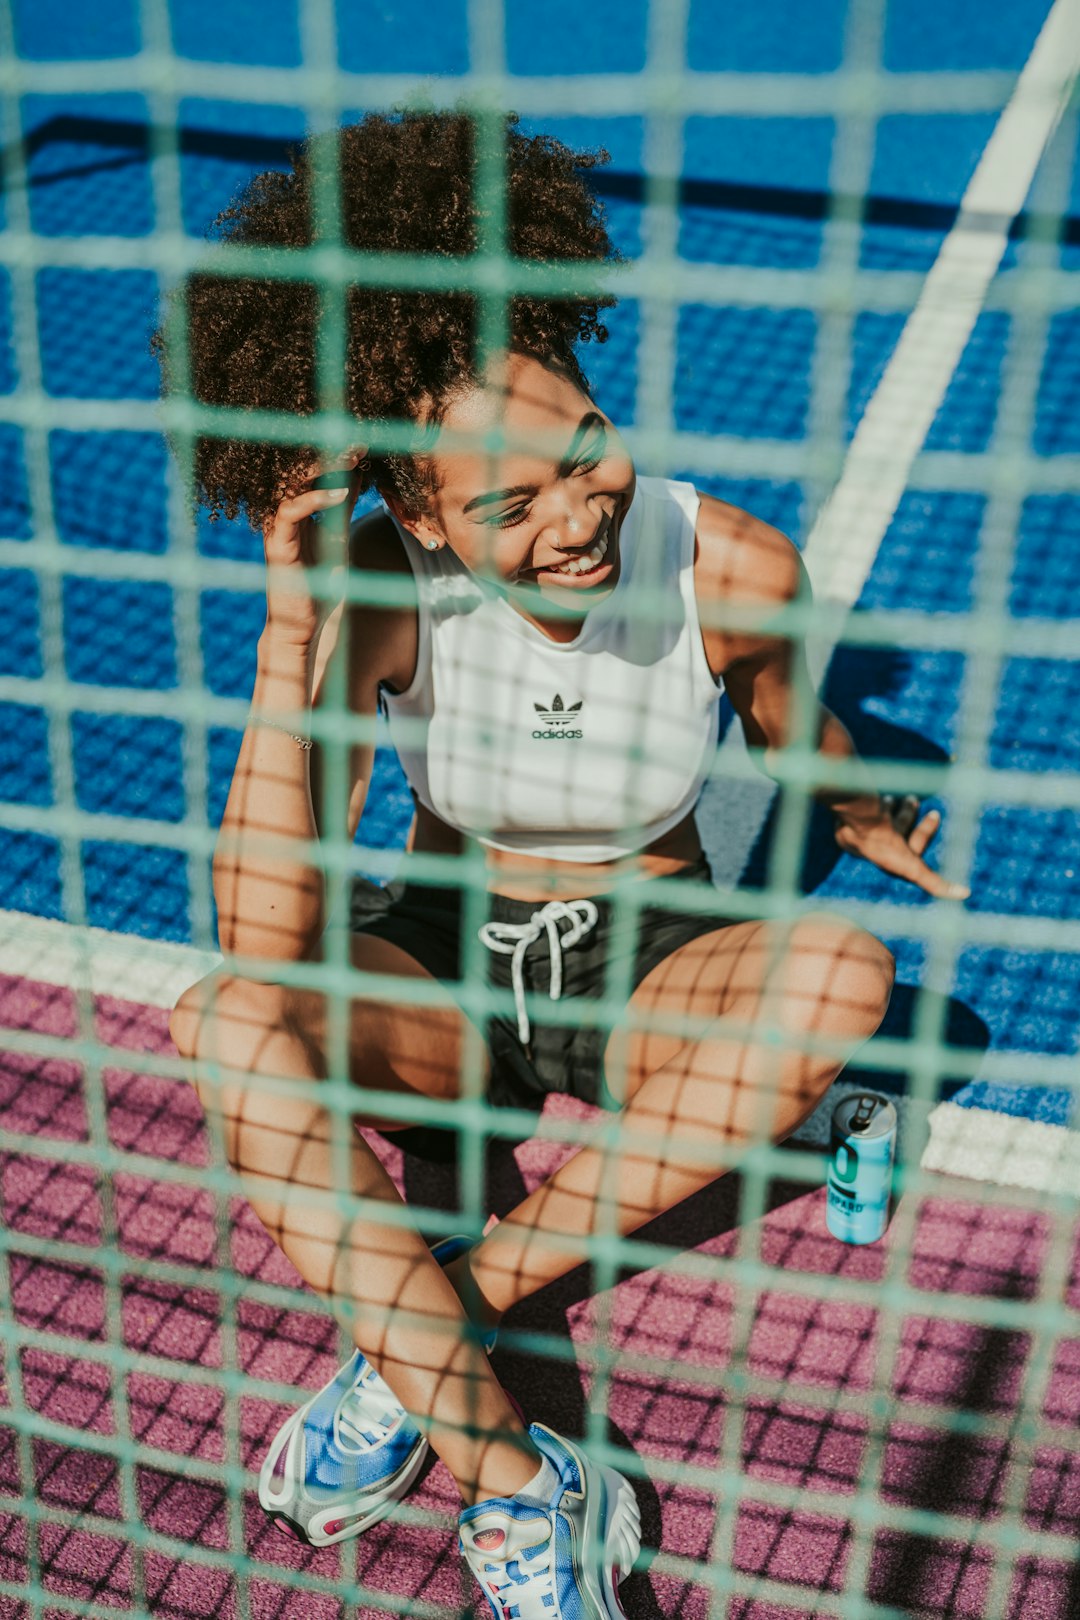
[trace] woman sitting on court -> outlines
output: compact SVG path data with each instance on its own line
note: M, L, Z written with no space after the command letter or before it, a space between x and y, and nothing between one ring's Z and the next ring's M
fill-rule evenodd
M333 489L312 445L199 437L194 461L199 494L213 513L246 514L264 535L269 587L253 700L213 863L221 949L245 968L224 967L181 997L170 1025L208 1109L220 1111L229 1155L261 1220L310 1286L340 1304L358 1349L336 1379L284 1426L263 1468L259 1494L267 1510L316 1545L363 1532L407 1492L431 1443L463 1494L460 1543L497 1616L617 1615L616 1588L638 1552L637 1508L626 1480L538 1421L526 1428L487 1360L503 1312L582 1262L594 1230L629 1234L717 1178L752 1140L785 1138L814 1109L851 1049L877 1029L891 992L892 960L882 943L840 918L803 909L783 921L718 916L694 813L717 744L719 695L725 690L753 749L778 750L791 740L801 650L769 624L802 590L798 554L772 527L681 482L641 477L579 366L578 341L603 338L601 297L519 295L509 304L507 352L481 354L477 303L463 292L400 292L356 285L344 295L343 406L358 419L411 423L422 433L412 453L349 453ZM332 1012L320 990L276 983L275 962L319 962L327 916L325 879L304 845L345 830L320 810L320 755L296 721L324 695L335 650L360 738L348 753L348 836L355 834L372 765L372 718L382 706L416 803L410 849L443 859L444 880L353 886L351 964L382 985L348 1002L345 1036L358 1122L391 1133L416 1117L363 1113L364 1089L447 1105L460 1094L469 1018L481 1033L489 1103L539 1111L548 1091L563 1091L618 1114L612 1148L586 1144L481 1240L449 1238L429 1250L369 1142L353 1132L350 1186L368 1212L346 1220L330 1198L339 1162L319 1088L333 1061ZM350 248L467 256L477 245L474 129L466 115L371 116L340 133L340 230ZM193 394L203 403L309 415L318 408L319 293L310 282L196 272L172 296L187 322ZM615 259L587 174L597 161L510 124L505 140L508 249L520 262ZM295 249L324 236L315 145L298 149L291 172L261 174L217 223L230 242ZM953 892L922 861L937 818L894 820L879 797L825 791L842 847L937 894ZM350 566L386 580L375 601L327 611L308 583L318 516L327 545L371 486L383 501L347 537ZM460 891L453 860L480 846L488 891L477 918ZM838 720L822 708L813 723L821 756L850 760L854 746ZM588 1009L599 997L629 1005L615 1028ZM266 1075L311 1083L298 1097L259 1084ZM474 995L484 960L495 1014Z

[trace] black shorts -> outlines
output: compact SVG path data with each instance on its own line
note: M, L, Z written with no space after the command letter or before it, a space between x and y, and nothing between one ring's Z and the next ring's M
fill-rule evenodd
M652 969L686 942L736 922L710 906L711 874L705 856L666 881L684 883L696 894L695 909L684 911L665 905L636 905L610 895L594 897L595 921L582 932L590 903L577 901L551 920L562 944L554 946L548 925L529 926L543 909L541 902L523 902L492 894L484 895L482 915L498 949L476 943L469 956L474 964L486 959L487 983L508 992L506 1012L481 1020L490 1061L488 1100L492 1105L540 1111L548 1092L564 1092L603 1108L616 1109L621 1105L607 1087L603 1069L604 1052L614 1026L610 1020L583 1018L582 1002L633 992ZM384 888L356 878L351 894L350 929L394 942L462 1000L463 906L461 890L394 881ZM561 958L555 969L558 999L551 999L553 948ZM560 1009L575 1003L576 1022L560 1022ZM514 983L532 996L527 1013ZM519 943L523 930L536 936Z

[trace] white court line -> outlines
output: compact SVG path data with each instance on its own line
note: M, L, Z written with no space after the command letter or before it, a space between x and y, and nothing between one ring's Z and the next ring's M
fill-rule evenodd
M86 990L157 1008L171 1008L182 992L222 961L221 955L94 928L82 928L20 912L0 911L0 974L73 990ZM939 1105L930 1116L930 1140L921 1161L924 1167L968 1178L1050 1192L1073 1192L1080 1183L1080 1132L948 1103ZM828 1142L830 1113L841 1095L860 1088L841 1077L795 1138L802 1143L822 1145ZM896 1098L901 1134L913 1124L906 1099Z
M173 1008L180 994L222 962L221 954L196 950L188 946L142 938L132 934L72 925L11 910L0 912L0 973L73 990L89 990L98 995L115 997L153 1007Z
M849 449L840 481L815 523L805 551L813 582L833 632L814 649L822 668L839 639L843 617L859 595L918 454L1003 254L1010 224L1023 205L1039 160L1063 109L1080 65L1080 0L1057 0L962 199L961 209ZM8 911L0 913L0 972L72 989L80 988L158 1007L172 1007L179 994L222 959L215 954ZM944 1103L930 1115L931 1140L922 1161L927 1167L1003 1184L1067 1191L1076 1188L1076 1132ZM754 780L722 782L714 777L702 802L702 831L714 871L721 881L737 882L767 813L773 789ZM835 1089L799 1136L821 1141ZM735 725L719 751L720 774L744 742Z
M1011 225L1023 207L1040 160L1068 102L1080 67L1080 0L1056 0L964 193L956 220L945 239L885 371L860 420L835 489L818 514L803 552L824 629L806 648L813 679L819 684L842 633L844 619L859 597L908 482L911 469L937 413L1005 251ZM1068 1129L942 1103L930 1115L931 1138L921 1161L925 1167L1007 1184L1060 1192L1076 1189L1079 1135ZM735 721L726 734L699 809L702 836L717 882L736 886L765 823L777 789L751 767L741 728ZM827 1115L845 1086L842 1079L798 1137L820 1140Z

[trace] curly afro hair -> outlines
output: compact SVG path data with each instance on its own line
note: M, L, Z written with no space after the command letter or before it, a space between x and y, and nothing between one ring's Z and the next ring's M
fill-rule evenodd
M340 231L347 247L422 255L466 255L476 250L479 208L475 193L477 138L474 120L464 112L407 112L377 115L290 149L291 171L259 173L209 229L227 243L292 248L311 246L320 234L315 201L316 166L327 156L320 142L337 141L341 191ZM166 335L174 318L186 320L192 395L198 403L310 415L317 409L316 358L319 288L311 281L220 275L201 270L192 272L168 295L166 318L151 340L167 392L177 388ZM345 406L360 419L435 421L452 394L477 376L477 300L472 294L346 287ZM510 255L525 260L617 261L599 203L586 183L587 171L608 160L606 152L578 153L552 137L523 135L513 115L506 120L507 233ZM194 443L195 496L214 518L245 513L260 528L319 455L314 446L200 435ZM599 315L615 298L515 296L508 309L511 348L559 367L587 389L575 352L576 341L607 338ZM397 497L408 510L422 511L431 492L430 472L420 458L399 454L371 455L361 470L367 487Z

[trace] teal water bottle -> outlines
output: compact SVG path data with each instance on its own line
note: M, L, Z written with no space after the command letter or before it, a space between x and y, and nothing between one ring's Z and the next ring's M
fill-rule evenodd
M831 1234L849 1244L875 1243L885 1232L888 1222L897 1126L897 1112L890 1101L873 1093L863 1092L850 1095L838 1104L833 1114L827 1186L826 1224Z

